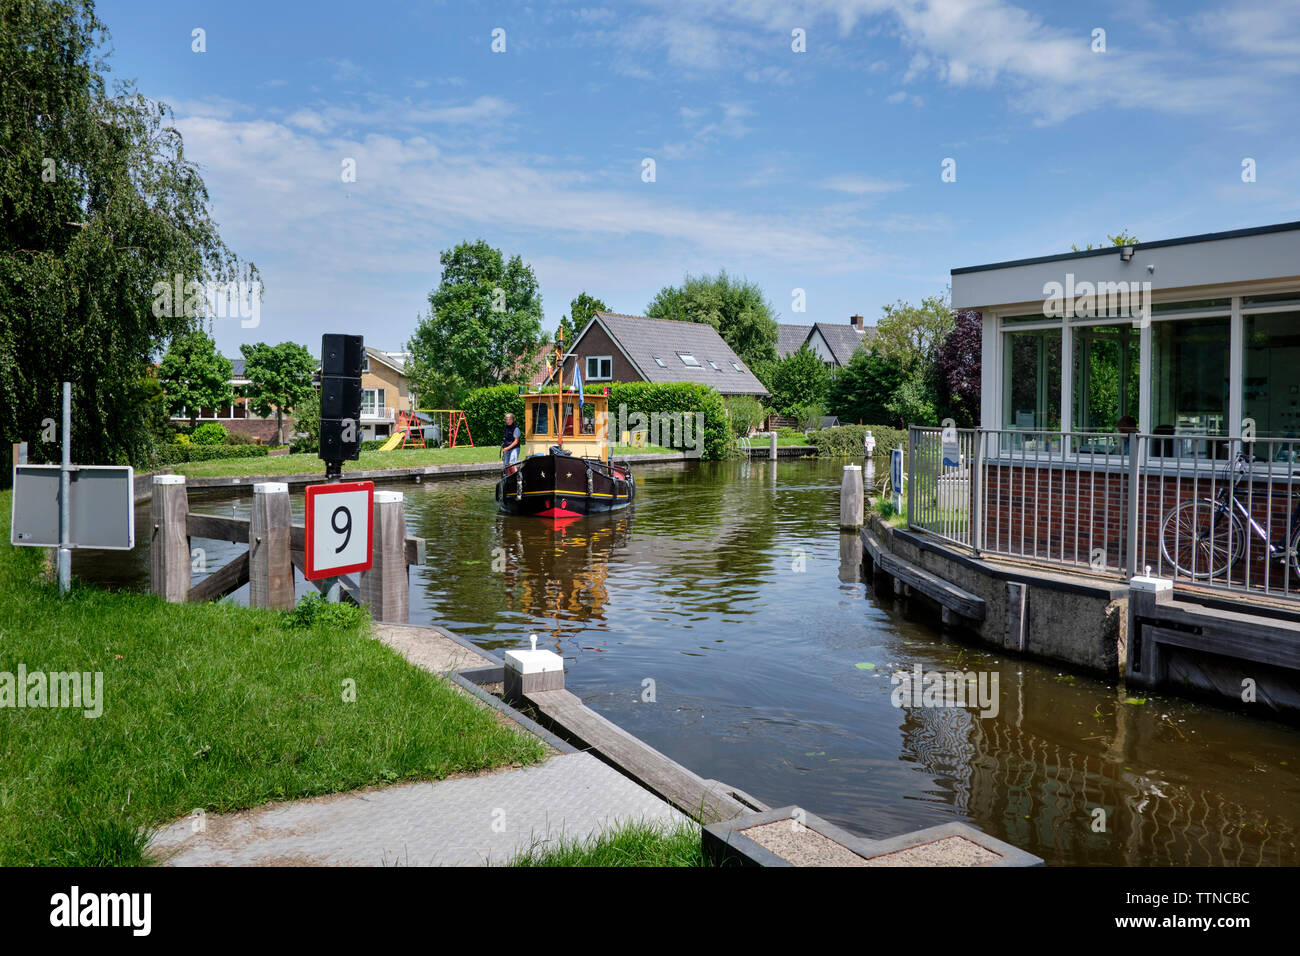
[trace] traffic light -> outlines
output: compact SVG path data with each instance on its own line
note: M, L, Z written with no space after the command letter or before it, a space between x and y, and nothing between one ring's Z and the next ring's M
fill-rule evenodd
M358 335L324 334L322 338L321 400L320 413L321 423L319 457L327 462L338 462L358 459L361 445L360 420L362 391L361 378L364 353L363 337Z

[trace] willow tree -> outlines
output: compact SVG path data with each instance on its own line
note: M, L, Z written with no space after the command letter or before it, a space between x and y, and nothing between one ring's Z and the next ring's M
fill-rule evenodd
M194 163L187 159L170 110L119 81L109 93L102 51L109 35L90 2L0 0L0 426L4 442L28 440L35 460L57 458L57 446L41 444L44 419L58 420L62 381L73 383L73 447L75 459L83 463L144 461L150 453L159 390L151 380L151 364L169 340L199 327L202 318L182 307L155 309L155 283L253 281L257 269L241 262L222 241L208 208L209 196Z

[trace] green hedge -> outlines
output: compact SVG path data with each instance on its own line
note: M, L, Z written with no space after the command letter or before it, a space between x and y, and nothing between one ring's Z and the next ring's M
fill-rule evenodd
M164 465L203 461L266 457L270 447L261 445L206 445L184 444L166 444L158 446L156 463Z
M907 431L887 426L871 425L847 425L816 430L809 433L808 441L817 447L819 457L864 457L864 440L866 431L870 428L876 443L873 459L879 469L882 465L887 468L891 451L901 445L906 451L907 443Z
M645 415L702 412L704 417L703 457L707 459L726 458L730 446L729 429L722 397L710 387L693 383L661 383L610 383L609 421L610 439L619 442L620 407L625 406L623 427L631 431L631 417L638 413ZM475 390L464 400L463 407L476 445L487 446L499 444L506 412L512 412L522 425L524 400L515 385L502 385ZM601 394L603 385L585 385L584 393ZM649 440L654 443L657 436L652 435Z

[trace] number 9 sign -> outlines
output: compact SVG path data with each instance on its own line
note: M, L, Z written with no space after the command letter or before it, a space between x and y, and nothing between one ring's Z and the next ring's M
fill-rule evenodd
M305 576L308 581L371 569L372 564L372 547L373 481L307 486L306 491L305 540Z

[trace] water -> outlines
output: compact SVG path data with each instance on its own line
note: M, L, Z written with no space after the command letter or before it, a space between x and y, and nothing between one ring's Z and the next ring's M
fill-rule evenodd
M840 464L814 461L667 464L640 468L635 509L555 527L550 522L497 515L490 482L481 479L385 485L405 492L410 532L428 539L428 565L412 570L411 621L445 625L488 649L522 646L530 632L566 658L566 685L594 709L702 775L735 785L773 806L795 804L873 838L961 819L1057 864L1300 864L1300 730L1208 705L1160 697L1137 706L1117 686L945 637L929 616L910 618L859 581L857 541L837 531ZM891 673L923 669L997 672L1000 692L997 717L980 718L974 709L893 706ZM147 550L78 557L75 573L111 586L147 587ZM194 511L247 516L252 490L190 500ZM212 571L243 547L198 540ZM148 507L137 513L138 539L147 543Z

